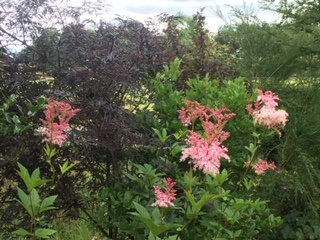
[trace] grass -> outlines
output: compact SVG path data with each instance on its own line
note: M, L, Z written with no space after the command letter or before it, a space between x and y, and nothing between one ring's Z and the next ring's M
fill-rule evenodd
M67 220L63 221L55 220L53 223L53 229L57 230L58 232L49 239L54 240L90 240L94 237L92 236L97 236L100 240L104 239L100 237L98 233L93 231L88 225L86 221L79 219L77 220Z
M85 220L81 219L74 220L70 219L58 219L54 220L51 228L57 231L57 233L53 235L48 239L53 240L91 240L94 236L98 236L98 240L106 240L106 238L101 237L99 233L94 231L90 228ZM15 237L9 239L20 240L24 240L27 238L19 237L15 236ZM4 239L3 234L0 233L0 239Z

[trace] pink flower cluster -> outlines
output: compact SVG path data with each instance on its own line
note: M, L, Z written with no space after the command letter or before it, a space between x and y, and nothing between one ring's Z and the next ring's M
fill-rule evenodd
M280 130L284 128L286 123L288 120L288 113L284 110L277 110L276 108L278 105L277 100L279 100L278 96L270 91L266 91L264 94L263 91L259 89L258 92L259 95L254 105L248 104L247 109L254 119L254 123L268 128L274 130L281 136Z
M262 174L269 169L275 170L276 168L276 166L274 162L270 163L268 163L268 162L261 159L259 159L258 163L255 164L251 167L255 170L256 174L260 175Z
M176 190L172 188L177 184L170 178L166 178L168 179L163 179L163 181L165 185L165 192L163 192L159 186L154 185L155 194L157 199L155 203L152 204L152 206L166 207L170 206L174 206L173 202L172 201L176 199Z
M61 147L66 139L67 138L66 131L70 129L69 121L72 117L76 115L76 113L80 111L80 109L72 109L70 104L57 101L47 98L48 108L44 111L45 119L40 119L44 126L42 133L45 137L43 141L48 142L53 145L57 144Z
M228 149L221 144L229 137L229 132L227 132L222 130L225 125L235 114L230 112L231 111L224 106L220 109L216 110L210 107L201 105L201 104L195 101L189 101L185 101L186 108L183 107L179 112L179 120L186 126L190 125L199 119L204 130L204 138L198 133L192 130L190 131L190 136L186 141L189 147L184 149L180 161L184 161L188 158L191 159L189 163L194 165L194 169L199 169L208 174L215 174L219 173L220 163L221 157L230 161L230 157L227 155Z

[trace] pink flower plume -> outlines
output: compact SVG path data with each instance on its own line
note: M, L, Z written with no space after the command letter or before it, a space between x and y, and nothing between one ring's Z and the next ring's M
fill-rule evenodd
M44 126L42 133L46 137L42 140L51 144L56 144L61 147L67 138L66 131L70 129L69 121L72 117L76 115L76 113L80 111L80 109L72 109L70 104L57 101L47 98L48 108L44 111L45 119L40 119Z
M170 206L174 206L174 204L172 201L176 199L176 190L172 188L177 184L170 178L166 178L168 179L163 179L163 181L165 185L165 191L163 192L160 187L155 185L153 186L155 191L156 198L156 202L151 205L153 206L166 207Z
M255 164L251 167L255 170L256 174L260 175L262 174L269 169L275 170L276 168L276 166L274 162L270 163L268 163L268 162L261 159L259 159L258 163Z
M255 103L247 105L247 109L254 119L254 123L261 126L264 126L277 132L281 136L280 130L284 128L288 119L288 113L284 110L277 110L276 108L278 105L277 100L279 99L277 95L270 91L263 92L262 90L258 90L259 95Z
M194 165L194 169L199 169L207 174L211 173L216 175L219 171L220 165L220 160L223 158L230 161L230 157L227 155L228 149L221 144L229 137L229 132L224 131L222 130L225 125L235 114L230 112L231 111L224 106L220 109L214 109L210 107L206 107L195 101L185 101L186 108L183 107L179 112L179 118L182 123L187 126L193 124L196 120L200 120L201 123L204 130L204 137L194 131L190 131L190 136L186 141L189 147L184 149L180 161L184 161L188 158L190 158L189 163Z

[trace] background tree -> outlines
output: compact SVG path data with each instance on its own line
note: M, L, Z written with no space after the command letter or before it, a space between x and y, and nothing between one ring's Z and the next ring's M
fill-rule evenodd
M264 6L276 11L282 15L282 21L271 25L261 22L252 12L239 9L232 9L231 14L234 18L232 22L220 31L220 35L217 36L218 41L224 42L237 49L239 58L238 65L241 75L246 77L249 86L254 85L260 88L275 90L283 100L291 120L286 127L285 134L281 139L274 139L264 146L270 150L270 157L276 159L281 171L280 176L284 176L281 181L270 179L261 183L261 188L271 190L264 192L268 195L279 196L272 199L272 203L284 218L284 223L277 236L269 235L268 239L289 238L287 239L308 238L318 236L316 227L319 223L319 205L317 195L320 189L318 175L319 166L315 152L318 141L314 139L314 134L320 131L317 122L319 111L315 102L319 100L318 83L319 61L318 50L318 21L312 16L318 11L319 1L296 1L292 2L280 1L279 5L272 5ZM262 1L267 4L274 3L276 1ZM278 151L281 146L283 150Z
M61 149L61 159L55 159L55 165L68 158L71 162L80 161L76 169L77 174L65 179L57 189L60 201L59 209L74 208L79 209L77 192L85 187L93 191L98 191L100 187L122 179L122 169L126 167L127 158L125 153L132 144L142 142L141 136L138 132L139 126L133 122L131 112L125 109L126 93L137 93L148 74L154 74L161 65L161 58L156 57L159 51L159 36L137 21L132 20L118 19L119 25L113 25L102 22L96 25L91 25L89 31L87 22L80 23L79 18L83 12L84 8L57 8L53 1L20 1L15 5L2 1L2 5L7 15L3 14L3 24L0 30L6 41L17 42L25 48L17 56L16 61L19 67L15 73L5 77L0 91L5 94L16 93L19 97L18 105L28 100L33 101L41 95L55 99L69 102L75 107L81 108L81 113L74 123L78 129L77 133L69 137L71 146ZM4 137L1 141L2 150L1 157L1 163L5 166L1 170L1 184L19 182L15 169L18 161L31 170L39 166L44 176L49 175L49 170L43 163L40 136L34 136L34 132L30 129L18 138ZM19 219L19 209L13 199L16 193L12 187L8 187L2 196L1 221L8 224L1 225L10 232L12 228L13 218ZM41 111L32 120L34 129L40 126ZM92 176L91 180L87 182L88 174ZM17 112L20 110L12 108L11 111ZM15 151L18 148L24 151Z
M280 25L285 29L284 32L286 36L287 45L295 48L299 53L298 57L296 58L299 63L300 67L296 74L303 76L313 81L317 79L319 75L319 61L320 47L319 49L320 30L319 26L320 20L319 16L320 2L318 1L297 0L288 2L283 0L276 4L275 1L266 0L261 2L263 3L263 8L274 11L280 15L281 17Z
M192 22L190 17L188 18L180 14L176 16L167 17L163 20L168 23L167 27L164 31L167 45L167 51L172 53L177 57L182 59L181 65L184 70L180 78L176 83L179 88L184 88L186 79L198 76L203 78L207 73L213 79L221 81L228 78L232 78L238 75L237 71L235 69L235 60L230 53L229 47L226 45L222 45L218 42L214 40L214 36L208 29L202 11L200 11L192 17Z

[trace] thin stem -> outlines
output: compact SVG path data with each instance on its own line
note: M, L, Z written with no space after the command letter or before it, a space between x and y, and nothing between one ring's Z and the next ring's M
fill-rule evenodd
M186 220L187 218L187 216L189 205L186 201L185 204L185 210L182 224L183 226L180 232L180 233L177 234L177 236L176 240L178 240L178 238L180 234L181 233L182 233L185 228L186 230L186 227L190 224L192 220L188 221ZM189 193L192 194L192 182L193 174L193 170L191 166L192 165L190 165L189 186Z
M246 170L243 175L241 179L240 179L238 183L240 184L243 180L247 174L252 163L255 158L255 157L257 150L258 142L260 141L257 141L257 138L255 138L254 143L254 148L255 150L251 152L251 156L248 162L247 164L246 162L247 167L246 165Z
M193 176L193 170L191 164L190 166L190 179L192 180ZM190 181L189 182L189 191L191 195L192 193L192 181Z
M54 183L56 170L53 164L52 163L52 156L51 156L55 149L53 145L50 143L48 144L49 148L49 151L47 153L47 162L50 166L50 169L52 173L52 180Z
M32 213L32 215L30 215L31 219L30 232L33 240L34 238L35 240L35 219L33 205L31 194L31 191L29 194L30 202L31 204L30 205Z

